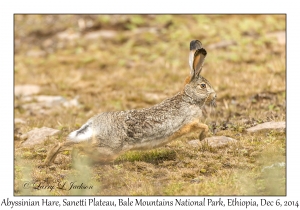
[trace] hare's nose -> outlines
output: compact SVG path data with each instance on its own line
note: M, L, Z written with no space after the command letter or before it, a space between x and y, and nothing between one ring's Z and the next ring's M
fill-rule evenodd
M217 94L216 93L212 93L211 95L212 99L216 99L217 98Z

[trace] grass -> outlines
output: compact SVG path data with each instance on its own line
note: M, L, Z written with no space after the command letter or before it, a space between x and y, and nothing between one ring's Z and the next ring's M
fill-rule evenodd
M37 111L31 112L23 108L24 102L15 97L15 118L27 119L27 124L15 125L19 133L25 133L36 127L51 127L62 131L59 136L49 138L44 144L29 148L21 147L22 140L15 138L15 180L14 191L15 195L211 195L286 195L286 173L285 166L263 170L267 166L286 161L286 137L284 132L269 131L252 134L245 133L245 129L259 123L270 121L286 121L286 92L285 45L279 44L276 38L268 35L273 32L285 30L285 15L15 15L15 85L26 84L35 84L41 86L41 95L60 95L68 99L78 96L81 106L76 108L53 108L44 113ZM113 164L103 165L92 164L87 155L78 155L79 148L59 154L56 161L52 166L44 168L39 167L46 156L48 150L57 142L63 142L68 133L76 129L95 114L100 112L133 109L151 106L180 91L189 72L188 59L189 42L193 39L200 39L208 53L202 75L210 81L218 94L216 110L203 120L215 132L210 135L224 135L237 139L238 143L216 149L206 145L196 148L188 144L189 140L197 139L198 134L192 133L176 140L163 147L147 151L136 151L128 152L118 158ZM79 189L67 190L59 186L71 187L71 182L92 186L92 189ZM221 41L233 41L237 44L221 48L209 47ZM101 35L91 38L91 32L107 31L114 35ZM33 188L55 185L54 190ZM22 186L29 181L33 184L27 190Z

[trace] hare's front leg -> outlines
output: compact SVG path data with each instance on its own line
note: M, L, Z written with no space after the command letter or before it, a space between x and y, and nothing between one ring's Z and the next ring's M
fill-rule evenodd
M206 124L200 123L198 119L196 119L190 123L185 125L171 136L169 140L172 140L176 138L180 137L184 135L192 132L196 132L200 131L199 138L200 142L201 141L206 138L207 135L209 130L208 126Z
M199 132L200 130L199 136L199 140L201 141L205 139L208 134L209 129L207 125L199 122L199 120L196 120L191 123L185 126L188 128L186 130L189 132Z

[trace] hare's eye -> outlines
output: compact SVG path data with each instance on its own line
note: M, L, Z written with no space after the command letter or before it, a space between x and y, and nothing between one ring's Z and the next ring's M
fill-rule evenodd
M205 83L201 83L203 84L200 84L200 86L202 89L206 88L206 84Z

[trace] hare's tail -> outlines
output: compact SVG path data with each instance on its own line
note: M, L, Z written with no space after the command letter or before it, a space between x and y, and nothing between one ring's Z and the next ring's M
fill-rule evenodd
M92 139L93 134L92 123L89 122L81 126L81 128L70 133L67 138L70 141L76 142L87 141L91 139Z

